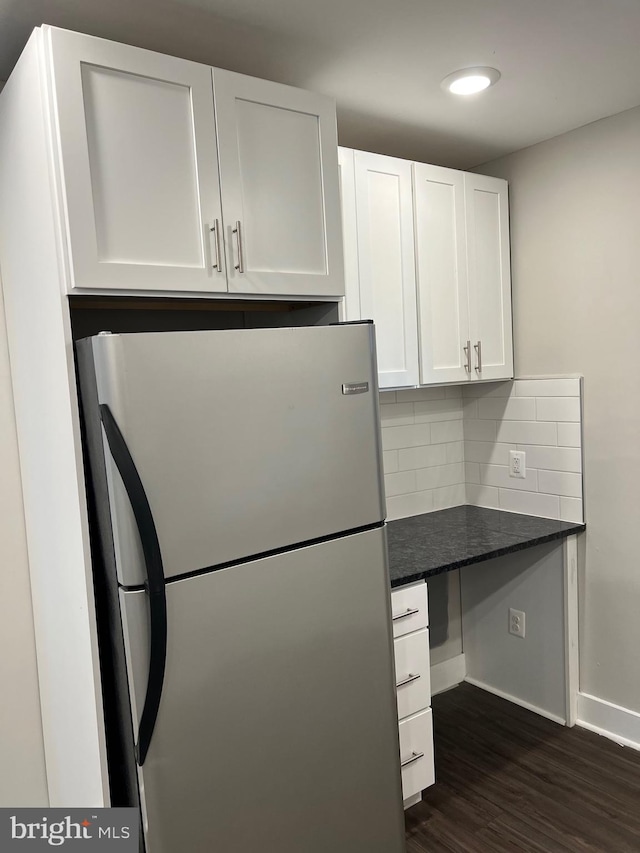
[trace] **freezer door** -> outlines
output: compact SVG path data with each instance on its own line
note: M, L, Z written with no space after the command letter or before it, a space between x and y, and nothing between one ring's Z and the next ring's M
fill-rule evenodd
M373 326L361 324L325 327L97 336L79 348L79 358L93 358L97 381L97 403L107 404L126 442L151 507L167 577L225 563L377 523L384 518L385 508L382 479ZM144 582L139 545L128 497L105 443L105 453L119 581L126 586Z
M160 709L147 760L139 770L148 853L223 853L401 853L405 850L384 528L357 534L168 584L168 657ZM146 690L149 642L144 592L121 592L134 714L137 720Z

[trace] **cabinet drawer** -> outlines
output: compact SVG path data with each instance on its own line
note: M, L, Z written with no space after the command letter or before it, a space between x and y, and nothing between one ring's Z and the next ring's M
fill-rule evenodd
M400 720L430 706L430 684L429 635L428 629L423 629L417 632L395 639L394 646L398 716Z
M433 784L435 780L433 742L432 713L430 708L403 721L399 725L399 734L403 801Z
M398 588L391 593L393 634L394 638L401 636L428 626L427 593L427 586L424 582L409 586Z

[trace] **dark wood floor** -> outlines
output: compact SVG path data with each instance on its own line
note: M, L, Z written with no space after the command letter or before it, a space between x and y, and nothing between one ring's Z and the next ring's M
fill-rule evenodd
M640 853L640 753L579 728L568 729L467 684L433 698L437 781L420 802L406 812L407 853L540 853Z

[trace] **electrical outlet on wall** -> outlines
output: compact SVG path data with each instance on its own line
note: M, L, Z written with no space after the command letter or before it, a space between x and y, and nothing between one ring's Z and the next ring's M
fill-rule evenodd
M524 451L510 451L509 472L510 477L519 478L526 478L526 455Z
M510 608L509 611L509 633L521 638L525 638L525 612Z

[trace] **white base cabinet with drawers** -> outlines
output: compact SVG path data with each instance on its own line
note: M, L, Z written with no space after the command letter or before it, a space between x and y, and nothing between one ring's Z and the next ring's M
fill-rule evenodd
M399 732L403 801L406 809L421 800L421 792L435 782L432 713L431 706L430 669L427 586L424 581L393 590L391 595Z
M500 179L343 148L339 150L342 198L346 288L345 320L372 319L376 325L380 389L513 378L511 296L507 181Z

